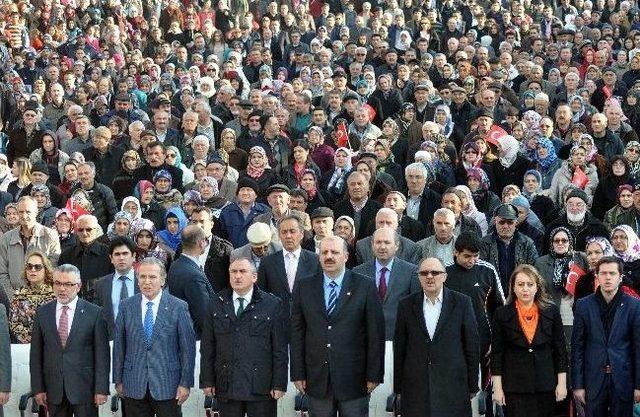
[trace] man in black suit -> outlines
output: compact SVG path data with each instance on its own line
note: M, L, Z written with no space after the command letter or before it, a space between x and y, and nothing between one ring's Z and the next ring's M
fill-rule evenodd
M467 296L443 287L447 274L444 266L438 258L426 258L420 263L418 275L423 292L406 297L399 303L394 340L394 392L401 396L401 415L406 416L436 417L443 416L471 417L472 413L470 400L478 391L479 346L478 339L478 331L471 301Z
M139 292L136 275L133 266L135 259L135 244L129 238L125 237L117 236L110 242L109 249L109 254L111 262L115 269L115 273L105 275L95 282L93 298L95 303L102 307L103 314L108 327L109 340L113 340L113 331L119 307L121 301Z
M428 227L432 222L434 212L441 206L441 195L428 187L428 181L434 181L436 178L430 178L426 167L421 163L412 163L405 168L405 177L408 190L407 194L406 215L415 220Z
M0 304L0 417L3 417L3 406L9 401L11 389L11 373L12 368L11 355L11 348L7 315L4 306Z
M338 410L341 417L368 416L369 394L383 381L384 369L384 317L374 281L345 269L349 249L342 238L334 236L323 239L320 246L320 261L323 272L298 282L294 289L291 326L291 378L298 390L309 394L311 414L318 417L334 416Z
M204 231L198 225L189 225L183 230L181 239L182 253L172 264L168 272L168 287L170 294L187 302L190 315L194 323L194 329L198 340L201 333L208 304L215 293L208 280L201 268L198 259L205 252L206 242Z
M291 296L295 284L305 277L317 274L320 270L319 260L317 254L301 248L301 243L304 237L303 221L294 215L286 216L280 223L278 230L283 249L276 252L264 258L261 263L258 272L258 286L265 291L273 294L281 299L288 318L291 310Z
M369 183L361 173L357 172L352 172L347 179L347 198L337 203L334 209L335 218L345 215L350 217L354 220L356 240L371 235L372 231L368 230L369 223L373 222L376 214L382 205L376 201L369 198L370 192Z
M257 274L252 262L246 258L235 259L230 268L230 289L225 289L211 300L204 325L201 346L200 386L207 396L215 395L219 400L221 415L228 417L243 417L246 413L253 417L276 417L276 402L286 392L288 369L288 356L284 321L279 318L284 314L282 303L277 297L259 289L256 284ZM254 343L259 338L265 343Z
M53 288L56 299L39 308L34 319L30 355L31 390L38 404L47 407L50 416L98 417L98 407L106 402L109 390L110 351L106 324L100 307L78 298L81 282L79 269L72 265L65 264L57 267L53 274Z

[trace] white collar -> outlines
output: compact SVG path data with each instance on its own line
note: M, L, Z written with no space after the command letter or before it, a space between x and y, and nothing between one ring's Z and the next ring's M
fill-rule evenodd
M57 305L56 310L62 310L63 306L67 306L71 311L75 311L76 309L77 304L78 300L78 296L76 296L72 301L67 304L63 304L59 302L61 301L57 301Z
M253 287L243 296L237 294L234 290L233 293L232 297L234 304L239 298L243 298L245 301L244 306L246 307L251 300L252 300L253 292Z
M148 299L145 295L142 295L142 297L144 304L151 302L155 305L158 305L159 307L160 300L162 296L162 289L152 300Z
M287 255L290 253L294 255L295 259L299 259L300 257L301 251L301 247L298 247L297 249L292 252L290 252L287 250L283 248L283 255L285 258L286 260Z
M429 299L425 293L424 297L424 302L429 304L430 306L434 306L438 304L441 304L443 299L443 287L440 291L437 297L436 298L435 303L432 303L430 299Z

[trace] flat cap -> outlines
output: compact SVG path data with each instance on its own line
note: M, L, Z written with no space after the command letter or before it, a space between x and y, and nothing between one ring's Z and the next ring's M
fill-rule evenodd
M516 220L518 217L518 212L517 207L512 204L501 204L495 209L494 214L495 217L499 217L508 220Z
M319 207L315 209L314 209L310 216L311 220L315 219L316 218L325 218L329 217L334 218L334 214L332 210L330 208L324 207Z
M272 236L272 232L269 226L265 223L260 222L256 222L249 227L247 231L247 238L250 244L256 246L263 246L269 244L271 241Z

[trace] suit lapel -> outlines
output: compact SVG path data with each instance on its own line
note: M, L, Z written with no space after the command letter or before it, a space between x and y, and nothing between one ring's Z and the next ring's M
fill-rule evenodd
M57 300L53 300L47 307L43 312L43 316L44 326L48 327L51 332L55 335L55 338L61 349L62 345L58 335L58 332L56 320L56 316Z
M153 328L151 340L152 344L156 337L161 332L164 326L165 328L168 313L168 309L169 309L167 300L168 294L163 292L160 301L156 317Z
M287 292L291 295L291 289L289 286L288 277L286 272L286 268L284 260L284 250L283 250L276 253L275 255L276 269L282 272L278 274L281 278L281 284L285 287Z
M454 307L454 302L451 296L450 290L444 287L443 291L443 295L442 306L434 334L434 340L437 338L442 329L446 322L450 317Z
M78 328L82 326L82 321L84 320L85 310L84 300L78 299L76 304L76 308L67 339L67 343L66 346L68 347L70 343L72 343L74 339L74 335L79 331Z
M387 301L389 297L392 292L398 291L398 286L401 285L397 282L400 278L401 271L398 265L398 258L395 258L393 267L390 272L388 281L387 290L383 301L383 305Z
M309 260L306 253L304 249L301 249L300 255L298 261L295 278L295 282L304 277L304 269L308 264Z
M424 333L428 340L432 340L427 330L423 307L424 299L424 293L420 292L414 296L413 311L419 324L421 329Z
M353 278L349 270L345 270L345 273L342 284L341 289L336 302L336 306L331 316L332 318L336 318L340 313L343 308L344 304L349 300L352 295L353 282Z
M627 313L627 305L624 295L620 299L619 304L616 310L609 334L609 340L607 340L607 344L616 330L621 326L622 319L626 317ZM621 287L618 291L622 291Z
M312 302L316 303L316 307L320 310L324 318L328 318L327 315L325 300L324 293L324 277L322 273L316 275L316 277L312 285L316 292L317 296L311 298Z

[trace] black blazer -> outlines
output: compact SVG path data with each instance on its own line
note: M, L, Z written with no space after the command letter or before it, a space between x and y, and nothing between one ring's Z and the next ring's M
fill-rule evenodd
M355 231L356 239L358 239L370 236L373 233L369 233L369 223L374 220L379 209L383 206L378 202L369 198L360 213L360 222L358 230ZM337 203L334 208L334 219L344 215L354 218L354 209L347 195L345 199Z
M31 390L34 393L46 392L48 401L53 404L61 404L63 400L63 393L71 404L94 404L94 394L109 395L110 350L106 324L100 307L81 299L78 299L66 346L63 348L60 342L56 322L56 300L46 303L37 310L33 326L30 355Z
M366 381L382 383L384 374L384 352L385 346L384 317L374 281L346 269L335 309L329 317L326 312L324 292L324 277L322 273L300 280L294 288L292 311L290 357L291 363L290 372L292 381L306 380L309 395L319 398L325 398L331 394L339 401L349 400L367 396ZM334 392L329 392L330 386Z
M288 318L291 313L291 304L292 292L290 291L286 272L283 254L283 249L264 257L260 263L257 284L261 289L274 295L281 299ZM314 275L321 272L318 255L316 253L302 249L300 255L293 288L303 278Z
M568 371L568 358L562 322L558 307L554 304L539 310L539 319L533 342L529 344L520 325L515 303L511 303L497 309L493 319L492 336L491 368L492 374L502 376L502 383L504 392L523 393L534 393L554 390L557 384L557 374Z
M427 231L432 224L433 216L435 211L441 208L441 196L438 192L434 191L429 188L425 187L424 191L423 191L419 209L418 219L417 219L420 223L424 225ZM426 235L429 235L428 231Z
M111 273L99 278L95 283L93 290L93 299L96 304L101 307L107 326L109 340L113 340L113 332L115 324L115 319L112 301L112 285L114 277L114 273ZM138 280L137 282L137 275L134 279L134 294L139 293ZM129 294L131 297L133 294Z
M475 394L478 390L478 372L480 356L478 332L471 299L467 296L444 287L441 313L432 340L427 330L423 313L424 293L420 292L406 297L399 302L394 340L394 391L401 396L401 413L403 417L442 416L471 417L470 394Z
M182 255L174 261L169 269L167 276L168 287L170 294L187 302L190 315L194 323L194 329L199 340L208 304L215 293L209 281L204 273L195 262Z

